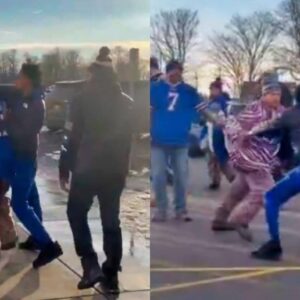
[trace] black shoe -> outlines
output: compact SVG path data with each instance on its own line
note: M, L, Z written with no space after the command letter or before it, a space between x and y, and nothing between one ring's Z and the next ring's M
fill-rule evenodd
M33 251L33 252L36 251L40 250L40 248L38 244L34 239L32 236L30 236L23 242L19 243L18 247L22 250Z
M95 255L96 256L85 257L81 259L81 262L83 270L83 276L79 283L78 284L77 288L81 290L83 289L87 289L92 287L97 283L102 282L105 278L105 277L99 265L97 256Z
M104 280L102 281L101 282L101 288L103 289L104 293L113 294L119 294L120 292L119 285L118 274L117 274L113 276L105 276Z
M118 276L118 272L113 271L107 267L107 265L105 261L102 265L102 268L104 275L105 276L103 281L101 282L101 286L104 292L107 293L114 294L118 294L120 293ZM121 267L119 267L119 271L121 271Z
M220 184L216 183L212 183L209 185L209 189L213 191L218 190L220 188Z
M276 241L270 240L259 248L258 250L252 252L251 255L254 258L264 260L274 261L278 261L281 259L282 255L282 249L279 241Z
M33 268L36 269L37 269L51 262L59 257L63 254L63 252L58 242L51 242L51 243L45 246L46 247L42 249L38 256L33 262Z

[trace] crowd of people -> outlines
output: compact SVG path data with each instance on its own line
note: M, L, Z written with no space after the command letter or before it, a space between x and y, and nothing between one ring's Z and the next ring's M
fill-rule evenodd
M67 208L67 214L73 236L76 251L81 260L83 274L77 289L87 289L100 282L106 290L114 292L119 291L118 273L121 269L122 251L122 235L119 217L121 194L124 188L128 170L132 128L132 99L122 92L110 59L110 50L106 47L102 47L96 60L88 69L90 75L79 94L71 102L70 127L65 136L59 163L59 178L61 187L69 193ZM1 87L0 94L0 179L0 235L1 249L6 250L16 247L37 253L37 257L33 262L33 268L37 269L53 261L64 253L60 244L52 239L43 223L43 218L38 189L35 179L37 170L38 137L44 122L44 107L42 83L42 75L38 65L24 62L14 86ZM88 214L95 196L99 199L100 215L103 232L103 249L106 259L100 267L88 223ZM14 222L11 215L10 207L30 235L26 240L19 243ZM12 192L11 200L5 196L10 187Z
M188 140L191 124L200 117L205 120L205 128L208 138L208 167L211 180L210 189L219 189L221 174L229 181L230 187L216 211L211 228L216 232L235 231L245 240L252 241L253 237L250 228L251 223L264 206L266 213L266 219L271 239L251 254L253 258L269 260L279 260L282 255L278 219L281 206L294 196L300 192L300 169L299 165L300 137L300 86L296 87L295 95L292 95L285 85L279 81L275 74L264 74L260 81L261 88L260 95L237 113L233 114L228 109L230 97L223 91L221 77L210 84L210 95L208 100L204 99L196 89L183 81L183 65L175 59L167 63L165 75L160 71L157 59L153 57L151 61L151 89L150 93L151 115L151 170L152 186L156 207L152 222L165 222L168 218L168 198L167 185L168 165L172 170L173 176L175 219L179 221L191 221L187 208L188 167Z

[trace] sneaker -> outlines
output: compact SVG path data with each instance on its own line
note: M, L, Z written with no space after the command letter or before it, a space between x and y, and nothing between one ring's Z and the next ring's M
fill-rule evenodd
M119 286L118 273L112 272L110 271L105 262L102 264L102 268L104 275L104 279L105 280L101 281L101 286L103 290L105 293L114 294L119 294L120 292ZM118 269L121 270L121 268Z
M191 222L192 220L192 219L187 212L179 212L181 213L176 213L175 218L175 220L180 221L187 222Z
M212 231L218 232L229 231L235 231L235 227L231 224L228 222L224 221L214 220L212 223L211 227Z
M209 189L213 191L215 191L219 189L220 188L220 184L216 183L212 183L209 185Z
M261 246L258 250L252 252L251 255L254 258L264 260L274 261L278 261L281 259L282 255L283 252L279 241L277 241L271 240Z
M19 243L18 248L22 250L30 251L34 252L40 250L40 248L38 244L31 235L23 242Z
M58 242L51 242L51 243L45 246L41 251L38 256L33 262L33 268L36 269L37 269L47 264L48 264L59 257L63 254L63 252Z
M246 241L251 242L253 241L253 236L248 226L249 225L238 225L234 227L236 228L235 229L240 236L240 237Z
M157 223L162 223L167 221L167 214L165 212L161 212L157 211L152 218L152 222Z
M96 255L94 256L86 257L81 259L81 262L83 270L83 274L82 278L78 284L78 286L77 286L79 290L91 288L97 283L98 283L104 280L104 275L100 266L99 265L97 256Z

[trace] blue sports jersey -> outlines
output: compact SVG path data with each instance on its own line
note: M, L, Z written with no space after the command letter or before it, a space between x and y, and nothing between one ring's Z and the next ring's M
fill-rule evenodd
M159 81L151 84L150 92L151 116L151 132L152 144L160 146L171 146L180 147L187 146L190 128L191 128L191 124L195 117L196 107L202 100L196 89L189 85L182 82L176 85L172 85L164 81Z

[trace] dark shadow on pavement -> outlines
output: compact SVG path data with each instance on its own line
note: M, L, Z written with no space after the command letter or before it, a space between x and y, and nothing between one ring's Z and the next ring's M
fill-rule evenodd
M23 251L15 250L9 254L9 261L1 271L0 276L0 289L2 284L10 278L16 275L29 266L31 266L34 257L31 253Z
M6 293L1 299L6 300L11 300L22 299L27 297L31 295L36 291L39 289L40 281L39 276L39 272L33 269L29 269L23 276L17 285L11 290Z

